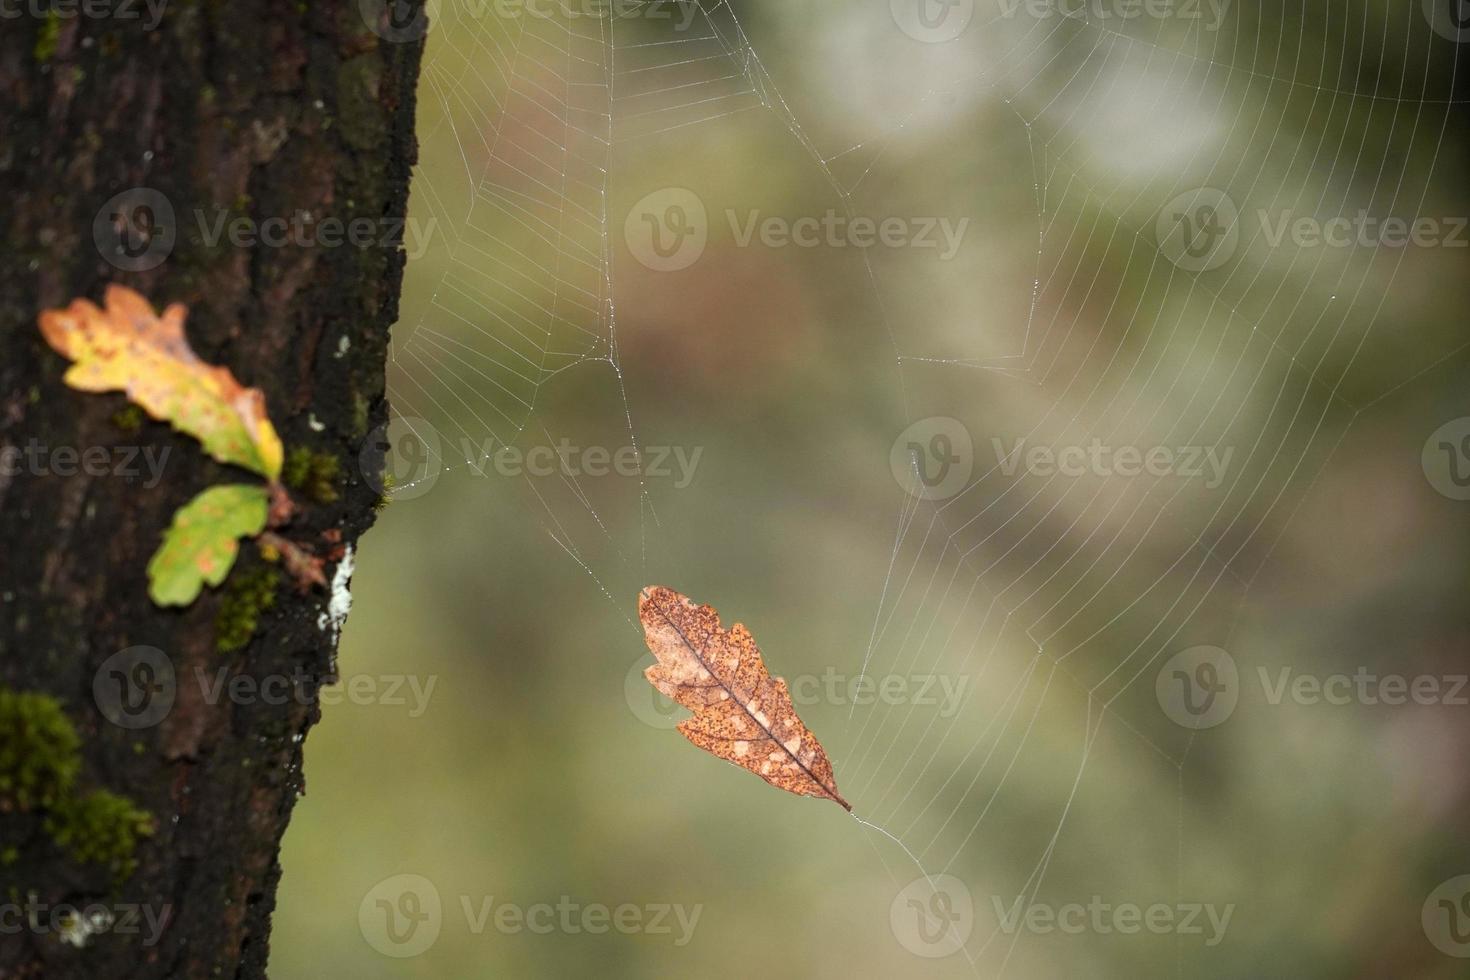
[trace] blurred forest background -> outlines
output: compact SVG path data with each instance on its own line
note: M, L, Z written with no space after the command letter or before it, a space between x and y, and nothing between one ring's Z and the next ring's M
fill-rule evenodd
M307 789L286 839L271 962L277 976L440 977L1463 976L1464 941L1435 933L1436 887L1469 871L1466 713L1446 692L1465 665L1466 503L1454 458L1470 438L1465 335L1467 173L1460 33L1435 2L1160 3L1131 18L1124 2L623 4L610 18L465 0L440 0L427 42L405 296L394 344L391 500L358 557L337 698L308 742ZM634 596L646 584L667 584L751 627L772 672L804 681L798 709L832 756L839 787L872 830L830 804L784 795L686 745L644 683ZM1054 911L1072 905L1231 909L1222 936L1184 930L1006 925L1018 895ZM558 904L699 908L692 928L589 931L497 928L492 907ZM663 473L535 476L484 456L557 444L666 457ZM1436 704L1334 703L1276 687L1286 678L1360 674L1439 678ZM1170 448L1173 470L1135 475L1097 463L1076 477L999 458L1024 445ZM1434 219L1418 244L1317 245L1280 222L1359 215ZM904 243L858 248L847 230L803 248L757 226L829 216L902 219ZM383 938L382 909L425 919L416 945ZM1217 480L1181 472L1191 447L1231 453ZM1218 696L1213 714L1179 714L1178 677ZM863 666L889 693L851 695ZM960 883L925 893L919 869ZM964 943L935 948L929 927Z

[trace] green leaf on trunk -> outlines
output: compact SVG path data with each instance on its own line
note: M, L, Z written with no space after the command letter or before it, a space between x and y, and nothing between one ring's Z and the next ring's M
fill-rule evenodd
M205 583L215 587L225 578L238 556L238 538L258 535L265 528L268 512L268 489L263 486L232 484L210 487L177 511L161 545L148 564L149 595L156 604L186 606L195 600Z

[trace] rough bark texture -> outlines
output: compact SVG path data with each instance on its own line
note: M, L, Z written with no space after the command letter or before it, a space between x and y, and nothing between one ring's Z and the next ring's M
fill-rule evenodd
M160 610L147 599L145 567L175 509L212 483L253 478L210 462L193 441L127 411L124 396L77 393L60 383L66 363L40 339L36 313L124 282L160 306L178 300L190 307L186 330L198 354L266 392L268 410L288 449L307 448L322 465L315 489L293 494L299 510L283 536L325 558L327 577L374 519L374 432L385 421L384 366L405 259L390 241L403 215L414 155L413 98L422 41L371 20L373 3L170 2L153 30L148 7L118 2L109 16L25 14L0 26L0 448L16 447L0 475L0 688L57 697L81 739L78 787L121 793L152 814L155 831L138 845L136 870L120 882L107 868L75 859L47 833L43 813L0 799L0 977L263 976L282 836L302 784L302 740L318 714L315 686L333 676L336 638L321 622L330 596L320 588L302 591L254 545L245 544L231 578L184 610ZM109 656L139 644L163 650L175 672L172 708L156 724L131 730L107 720L94 693L94 678ZM174 211L174 244L155 269L113 251L93 224L109 199L134 187L165 196ZM24 905L150 909L165 924L159 941L113 926L76 947L31 922ZM308 230L280 247L208 241L220 220L298 217ZM73 474L68 449L81 453L100 446L120 470L133 447L168 453L161 477ZM373 243L332 246L307 240L314 221L370 219ZM274 696L210 694L221 670L259 682L275 677ZM253 624L238 582L274 598Z

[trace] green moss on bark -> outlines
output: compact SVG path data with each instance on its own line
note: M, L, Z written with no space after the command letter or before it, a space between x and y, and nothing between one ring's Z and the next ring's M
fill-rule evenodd
M233 576L226 587L215 620L216 649L222 653L230 653L245 648L258 628L260 615L274 605L281 578L280 572L265 565Z
M316 504L334 503L338 498L337 484L341 473L341 460L329 453L312 451L304 447L295 447L289 451L282 467L281 480L286 486L303 493Z
M0 689L0 808L26 811L53 806L70 794L80 766L79 756L80 740L57 700L46 695Z
M114 426L124 433L130 435L134 435L140 431L147 418L146 413L137 405L131 403L112 414L110 419Z
M85 795L68 797L59 802L47 815L43 825L56 844L62 848L71 860L81 864L96 864L107 868L118 883L130 876L138 864L135 855L139 840L154 833L152 816L124 797L105 790L96 790Z
M62 24L62 16L57 10L50 10L47 14L34 47L34 57L38 64L47 65L55 55L58 48Z
M153 832L153 817L124 797L102 789L80 794L75 785L81 766L81 740L58 700L45 694L0 689L0 809L40 813L44 832L71 860L83 864L96 864L108 868L118 884L136 869L135 849L140 838ZM11 845L0 853L0 865L14 864L19 856L19 849Z

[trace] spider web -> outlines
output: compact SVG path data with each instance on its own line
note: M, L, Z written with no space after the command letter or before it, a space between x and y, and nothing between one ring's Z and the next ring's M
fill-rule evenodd
M1200 735L1161 718L1153 686L1161 661L1190 644L1233 645L1242 606L1317 476L1359 417L1394 392L1361 382L1353 367L1369 356L1409 384L1463 349L1441 340L1411 352L1374 338L1406 249L1272 249L1253 213L1413 215L1432 212L1431 177L1449 116L1458 51L1433 32L1418 5L1308 0L1288 5L1228 6L1218 30L1181 18L1112 20L1081 4L1077 16L1028 17L982 1L960 39L926 47L888 29L914 63L910 89L899 94L836 81L822 95L850 111L819 114L777 85L729 2L700 2L656 18L657 3L628 5L623 16L493 16L475 3L444 2L423 77L432 138L450 128L460 156L420 175L414 190L436 220L449 267L395 341L390 390L396 412L437 429L440 473L481 471L497 448L554 437L536 423L565 371L601 371L616 392L616 427L641 452L638 394L625 379L617 181L641 190L666 183L626 168L623 148L680 161L754 116L775 124L825 184L839 213L968 213L987 192L939 177L926 201L893 201L894 177L936 147L974 164L974 135L954 121L978 112L1011 137L978 157L1030 212L997 216L1029 231L1001 257L979 246L938 272L920 256L864 251L858 261L876 331L870 360L894 374L903 405L894 429L938 415L963 420L976 436L974 475L947 500L925 500L918 465L896 499L885 578L873 586L863 644L841 668L863 676L962 675L973 682L962 709L948 717L907 704L867 706L824 740L877 857L896 881L953 873L996 894L1036 899L1054 878L1088 889L1081 851L1111 820L1136 819L1154 839L1138 846L1174 897L1191 896L1186 781ZM639 541L616 542L604 509L621 505L566 477L554 490L526 481L536 518L636 631L622 579L641 587L658 544L680 531L660 520L648 482L636 482ZM1231 463L1217 487L1171 476L1018 474L986 437L995 431L1009 444L1232 448ZM1198 187L1219 188L1238 205L1238 246L1220 267L1194 273L1166 256L1154 228L1165 204ZM1088 782L1102 754L1146 758L1175 784L1173 812L1125 818L1127 790ZM925 306L996 261L1015 272L1012 294L985 299L985 323ZM1024 936L977 923L962 956L977 975L999 975L1023 961ZM811 15L841 20L850 14L831 6ZM875 27L851 14L853 37ZM836 25L816 34L841 44Z

